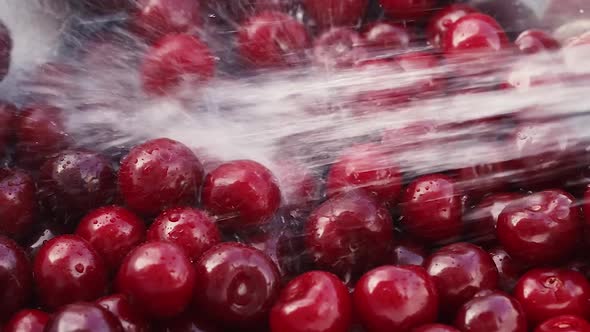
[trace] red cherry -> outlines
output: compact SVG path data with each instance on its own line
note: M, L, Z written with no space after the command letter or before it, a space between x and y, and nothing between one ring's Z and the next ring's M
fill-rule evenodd
M404 191L402 201L403 226L410 233L420 238L433 241L439 241L449 239L458 236L461 232L462 226L461 215L462 211L459 193L453 180L445 175L439 174L433 174L420 177L412 182Z
M516 40L515 44L519 50L523 53L528 54L538 53L542 51L547 51L556 50L560 48L560 43L548 33L544 31L535 29L530 29L521 33Z
M303 51L309 46L309 37L304 25L289 15L275 11L265 11L251 17L239 28L237 39L239 54L251 64L261 67L270 66L295 65L300 63L303 58Z
M396 265L411 265L424 266L424 262L426 261L428 255L428 251L418 242L406 239L400 240L396 245L395 243L392 250L393 254L393 258L392 263Z
M561 315L549 319L544 322L537 327L533 332L590 332L590 323L587 321L579 317L571 315Z
M447 56L451 57L463 55L468 52L475 52L479 55L484 54L492 54L508 48L510 44L509 40L500 24L492 17L479 13L469 13L456 20L446 31L442 45Z
M180 207L166 210L156 218L154 222L150 227L147 234L148 241L158 241L156 240L168 241L176 244L184 250L191 261L195 261L206 251L221 241L221 236L213 219L203 211L194 208L186 207Z
M248 160L239 160L222 164L207 175L201 196L204 207L217 218L221 226L230 228L260 225L269 221L280 206L281 194L275 177L267 168L256 162Z
M99 306L91 303L79 302L62 307L52 318L47 325L45 332L71 332L82 331L105 332L123 332L121 325L116 318L111 313Z
M138 0L132 10L130 21L133 30L141 36L149 40L154 40L168 34L175 33L190 33L195 31L201 23L199 1L189 0Z
M321 28L325 28L335 26L355 25L364 15L367 9L368 0L304 0L304 6L307 12L314 20L317 25Z
M384 22L379 22L370 25L365 28L363 35L364 41L364 45L375 50L382 50L390 52L393 50L403 50L408 48L411 38L408 29L400 25Z
M107 284L107 276L103 261L95 250L83 239L74 235L63 235L50 240L43 246L35 257L33 267L34 276L37 289L37 293L42 304L50 309L55 309L63 305L79 301L88 301L96 299L105 292Z
M457 309L477 293L482 290L491 290L496 288L498 283L498 272L492 259L484 250L472 244L466 243L454 243L440 249L431 255L425 263L425 267L437 286L441 301L441 311L451 317L455 313Z
M108 311L118 319L122 327L124 332L147 332L151 330L147 320L135 309L129 301L126 296L119 294L114 294L97 300L96 303Z
M397 18L411 20L416 19L420 19L426 16L435 9L435 5L437 4L437 0L379 0L380 5L387 14Z
M356 145L344 151L340 156L332 165L327 177L327 186L326 190L329 198L347 191L360 189L373 197L380 203L388 205L392 205L396 203L401 191L402 184L402 175L400 170L393 159L387 155L379 145L373 144L367 144L363 145Z
M459 330L464 331L528 332L527 323L525 314L520 304L513 298L501 292L496 291L479 296L476 296L460 308L455 319L455 325Z
M138 307L148 315L160 318L168 318L180 314L188 305L191 299L195 281L195 273L188 258L182 249L175 244L159 241L153 241L140 246L127 255L121 266L116 279L117 290L129 297L134 306Z
M388 211L374 202L370 197L363 193L357 192L352 192L334 197L325 202L312 212L305 226L305 241L308 252L318 267L331 271L342 277L346 281L359 276L366 271L385 262L389 259L393 236L393 223Z
M326 332L348 332L351 324L352 302L348 289L336 276L326 272L313 271L301 275L289 282L282 291L270 314L270 326L272 332L305 332L309 331ZM328 311L324 311L328 307L332 308Z
M186 86L196 86L208 81L214 75L215 67L215 61L207 45L196 37L188 34L168 34L156 42L148 51L147 55L142 64L141 71L143 83L143 87L146 92L153 95L164 95L171 92L175 89Z
M10 32L6 26L0 20L0 81L2 81L8 72L10 66L13 43Z
M37 202L35 192L35 184L30 176L23 171L15 169L0 169L0 217L0 233L4 234L16 240L22 240L31 233L37 211Z
M521 277L514 290L514 296L521 304L529 320L533 326L549 318L561 315L577 315L585 319L590 318L590 284L583 275L577 272L565 269L554 269L544 268L531 270Z
M502 247L497 247L492 249L488 252L495 264L499 274L499 280L498 284L499 288L507 292L512 292L519 278L525 271L527 266L515 260L511 257L508 254Z
M143 215L152 216L169 207L183 205L194 205L197 201L197 194L202 181L203 169L199 160L188 147L179 142L165 138L160 138L146 142L133 148L123 160L119 172L119 187L125 203L132 209Z
M92 247L101 255L110 271L114 271L118 268L126 255L144 240L146 231L144 222L131 212L122 207L114 206L110 206L97 209L87 214L78 225L75 233L89 242Z
M4 325L3 332L44 332L46 326L50 318L48 314L42 311L31 309L24 309L15 314L5 326Z
M30 298L32 285L31 267L25 253L15 242L8 238L0 236L0 285L2 285L0 292L0 321L4 321L25 305Z
M444 37L447 31L452 25L455 22L462 17L468 14L477 12L476 9L464 4L451 4L437 11L429 21L427 29L427 36L429 43L436 47L444 49Z
M223 243L214 247L205 253L194 266L197 274L194 300L197 305L197 310L202 310L217 321L232 329L237 327L244 328L260 326L266 319L270 310L278 295L280 278L279 272L276 266L269 257L257 249L236 243Z
M582 231L582 225L579 219L579 211L575 204L575 199L569 194L559 190L549 190L533 194L507 205L498 217L497 226L497 235L501 244L511 256L526 263L535 264L547 264L561 262L572 255Z
M343 27L337 27L329 30L321 34L315 41L312 53L314 62L319 66L330 69L335 68L349 67L362 60L366 59L368 55L364 46L364 40L358 33L351 29Z
M434 322L437 318L439 301L435 284L422 267L414 266L397 267L393 266L382 266L366 273L357 283L354 292L354 301L355 309L364 327L370 332L387 331L408 331L415 327Z
M458 332L460 331L454 328L454 327L442 324L429 324L418 327L412 330L412 332Z
M0 100L0 156L4 156L4 152L11 142L15 127L16 123L17 108L13 105L9 103Z
M157 331L164 332L222 332L216 326L205 320L200 317L196 317L188 312L181 315L168 320L162 321Z

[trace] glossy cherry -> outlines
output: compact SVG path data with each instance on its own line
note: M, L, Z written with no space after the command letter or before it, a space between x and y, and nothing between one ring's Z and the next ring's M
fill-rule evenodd
M307 12L314 20L317 25L321 28L325 28L333 26L340 26L355 25L363 16L367 9L368 1L364 0L304 0L304 6Z
M403 217L402 223L405 230L417 237L433 241L441 241L450 239L458 236L462 230L461 213L462 215L461 201L459 193L453 180L445 175L439 174L433 174L420 177L410 183L403 194L401 206Z
M257 328L264 323L273 305L279 294L280 280L279 270L269 257L257 249L237 243L222 243L207 251L195 264L196 277L194 299L198 312L206 312L209 317L229 328Z
M439 302L436 287L433 281L422 267L414 266L397 267L393 266L382 266L366 273L357 283L353 295L355 310L362 324L369 332L392 331L409 331L413 328L436 321Z
M170 33L192 33L201 25L200 13L201 14L200 2L191 0L137 0L131 11L130 24L133 30L141 36L152 41Z
M148 241L155 241L157 240L168 241L176 244L184 250L191 261L195 261L206 251L221 241L221 235L213 219L204 211L188 207L180 207L164 210L155 220L148 230L147 237Z
M513 295L521 304L530 322L534 325L540 323L549 318L561 315L576 315L586 319L590 318L590 284L583 275L577 272L566 269L560 269L545 268L531 270L522 276L515 287Z
M374 50L384 50L388 51L395 50L400 51L408 48L411 40L410 32L405 27L391 23L385 22L377 22L366 27L363 33L364 45Z
M2 81L7 74L10 67L12 47L13 47L13 43L10 31L2 21L0 21L0 81Z
M492 290L496 288L498 284L498 272L492 259L484 250L472 244L460 242L448 245L435 252L429 257L425 263L425 267L437 286L441 302L441 312L452 318L457 309L477 293L482 290Z
M304 332L308 331L321 332L348 332L351 324L352 308L352 301L347 287L335 275L325 272L313 271L301 275L289 282L282 291L270 314L270 326L272 332ZM324 310L329 307L329 311Z
M310 40L307 32L305 26L294 18L286 14L276 11L264 11L256 15L252 16L242 25L238 31L237 40L239 53L246 61L255 66L260 67L294 65L301 63L304 58L303 51L308 47Z
M423 266L428 256L428 252L426 248L420 244L420 242L405 238L400 240L394 245L392 249L393 257L392 263L396 265L412 265Z
M442 44L444 52L450 57L459 56L465 53L474 52L478 54L492 54L507 49L510 44L509 40L500 24L493 18L484 14L478 13L469 13L456 20L447 30L444 36L444 40Z
M100 255L104 260L108 269L114 272L118 268L126 255L134 248L144 241L146 230L145 223L130 211L122 207L116 206L108 206L99 208L90 212L81 220L76 229L75 234L85 239Z
M206 82L214 75L215 67L215 61L207 45L195 36L187 34L169 34L160 39L149 49L141 67L141 72L144 91L153 95L165 95L179 88L197 86Z
M97 304L105 309L115 316L119 320L124 332L147 332L151 331L148 320L142 316L130 302L127 297L121 294L115 294L113 295L107 296L97 300L96 303Z
M462 331L519 332L527 332L527 320L524 312L520 304L513 298L502 292L495 291L480 295L478 294L460 308L455 319L455 326Z
M451 326L442 324L428 324L419 327L412 330L412 332L458 332L460 331Z
M464 4L451 4L437 11L430 19L426 30L428 41L435 47L444 49L444 37L447 31L455 21L468 14L476 12L476 9Z
M182 313L190 302L195 284L195 274L189 259L180 247L171 243L159 241L153 241L140 246L127 255L120 268L116 278L117 290L130 298L131 303L147 315L159 318L168 318Z
M500 242L507 252L513 257L526 263L535 264L547 264L560 262L570 257L573 253L582 231L582 226L579 216L579 211L572 196L560 190L548 190L533 194L507 205L498 217L497 226L497 235Z
M380 5L387 14L397 18L410 20L423 18L430 14L435 8L437 1L435 0L379 0Z
M31 296L32 283L31 268L25 253L15 242L8 238L0 236L0 283L2 287L0 291L0 321L4 321L11 317L14 313L25 305Z
M133 210L143 215L150 216L156 215L165 209L173 206L192 205L197 202L197 194L203 178L203 169L199 160L189 148L182 143L165 138L159 138L144 143L133 148L123 160L119 172L119 188L126 204Z
M71 332L82 331L105 332L123 332L121 325L115 316L105 309L95 304L82 302L66 305L56 312L46 326L45 332Z
M74 235L63 235L52 239L42 246L34 259L33 266L34 278L37 290L37 294L42 305L50 309L55 309L63 305L81 301L92 301L105 293L107 282L107 273L101 257L84 239Z
M4 151L8 146L11 142L13 137L16 121L17 109L14 105L0 100L0 156L4 156Z
M319 66L329 69L347 67L353 66L356 62L366 59L368 55L364 45L364 41L360 34L349 28L345 27L335 27L321 34L314 42L312 53L314 63Z
M256 162L248 160L239 160L222 164L207 175L201 194L202 202L206 210L216 217L221 226L233 228L259 225L269 221L279 207L281 199L281 193L274 175L264 166Z
M545 321L536 328L533 332L590 332L590 323L586 320L576 316L570 315L561 315L549 319Z
M496 226L499 215L506 206L515 201L524 197L521 193L497 193L486 197L482 200L474 207L464 215L463 219L465 226L464 232L466 236L470 241L483 245L493 244L497 241L496 234Z
M522 53L529 54L540 53L538 52L556 50L560 48L560 43L548 33L542 30L534 29L530 29L525 31L524 31L519 35L515 41L515 45Z
M498 288L504 291L511 293L520 277L526 270L527 266L524 264L514 260L502 247L496 247L489 250L488 252L495 264L499 275Z
M3 332L43 332L50 318L49 314L39 310L29 309L25 309L16 313L7 323L3 328Z
M21 170L15 169L0 169L0 217L0 233L4 234L16 240L21 240L26 237L31 233L37 212L37 203L35 183L29 174Z

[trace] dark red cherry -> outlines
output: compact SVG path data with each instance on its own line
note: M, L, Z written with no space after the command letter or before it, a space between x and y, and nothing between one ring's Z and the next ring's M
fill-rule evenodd
M356 145L342 152L340 156L332 165L328 174L326 187L327 195L330 197L352 190L362 190L371 196L375 198L377 202L389 205L395 204L401 192L402 186L402 176L401 171L392 157L387 154L380 145L374 144L367 144L363 145Z
M543 51L547 51L556 50L560 48L560 43L548 33L542 30L533 29L529 29L521 33L518 37L515 42L516 47L523 53L528 54L538 53Z
M533 332L590 332L590 323L584 319L576 316L570 315L561 315L549 319L545 321L536 328Z
M497 193L486 197L469 211L464 215L463 219L465 227L464 232L467 238L472 242L482 245L494 244L497 240L496 235L496 226L499 214L501 213L505 206L515 201L524 197L524 195L516 193Z
M147 332L151 331L148 321L142 316L130 302L127 297L121 294L114 294L97 300L96 303L97 304L105 309L115 316L119 320L124 332Z
M142 215L153 216L172 206L193 205L197 202L197 194L203 178L203 169L199 160L189 148L182 143L165 138L159 138L144 143L133 148L123 160L119 172L119 187L126 205Z
M260 326L266 321L269 312L279 294L280 280L279 270L269 257L257 249L237 243L222 243L207 251L195 264L196 277L194 299L198 312L207 312L207 316L229 328L256 328Z
M29 258L34 258L42 246L48 241L60 235L66 234L67 230L65 226L56 224L51 222L47 222L38 226L38 229L34 231L32 235L26 240L24 245L26 251Z
M527 332L527 320L524 312L520 304L513 298L502 292L494 291L481 296L477 295L460 308L455 319L455 325L459 330L463 331L518 332Z
M214 215L221 226L233 228L259 225L268 222L280 206L281 194L275 177L267 168L256 162L248 160L239 160L222 164L207 175L201 195L202 202L206 210Z
M207 45L195 36L187 34L169 34L160 39L149 49L141 67L141 72L144 90L149 94L156 95L165 95L179 88L197 86L206 82L214 75L215 67L215 61Z
M0 236L0 285L2 285L0 292L0 321L5 321L26 304L31 295L32 284L31 267L25 253L15 242L8 238Z
M171 33L194 33L201 23L201 17L200 2L191 0L137 0L133 8L130 19L130 23L134 32L149 40L154 40Z
M433 174L420 177L410 183L403 194L401 207L403 216L402 222L404 228L411 234L417 237L432 241L441 241L451 239L460 235L462 228L462 219L461 221L462 207L461 198L454 182L451 178L441 174Z
M380 5L387 14L397 18L411 20L420 19L428 16L431 12L435 10L436 0L379 0Z
M444 247L435 252L429 257L425 263L425 268L432 277L436 285L439 292L441 303L441 312L451 317L455 313L457 309L477 293L482 290L492 290L496 288L498 284L498 272L492 259L484 250L472 244L466 243L455 243Z
M294 18L286 14L276 11L264 11L256 15L252 16L239 28L237 37L238 49L240 54L246 61L255 66L259 67L293 65L299 64L303 59L303 52L308 46L310 41L305 26Z
M221 235L213 219L204 211L188 207L181 207L168 209L158 216L148 230L147 237L148 241L155 241L157 240L168 241L176 244L184 250L191 261L196 261L206 251L221 241Z
M404 238L394 245L392 250L393 254L393 258L392 263L396 265L411 265L424 266L424 262L426 261L428 254L427 249L417 241L412 240Z
M161 321L157 328L160 328L156 331L167 332L222 332L219 328L210 322L187 311L186 313L164 321ZM208 315L205 311L202 315Z
M314 42L313 51L313 62L319 66L329 69L336 68L349 67L362 60L366 59L368 55L364 46L364 41L360 34L349 28L343 27L335 27L321 34Z
M304 6L308 15L312 17L317 25L321 28L325 28L333 26L340 26L355 25L364 15L367 9L368 0L304 0Z
M308 253L319 268L334 272L346 281L359 276L367 270L387 262L390 256L393 239L393 223L388 210L378 204L367 195L361 192L349 192L349 193L333 197L314 210L305 224L305 241Z
M70 221L77 222L79 218L90 210L112 202L116 194L116 175L111 163L107 158L99 154L92 152L73 150L68 150L60 153L45 162L41 168L39 184L39 197L45 209L53 215L63 219L66 223Z
M488 252L495 264L498 271L499 277L498 287L502 290L511 293L519 278L525 271L527 267L526 265L514 260L502 247L495 247L488 251Z
M444 49L444 37L447 31L455 21L468 14L476 12L476 9L464 4L451 4L439 10L430 18L427 30L427 38L432 46Z
M145 239L146 228L144 222L131 212L123 207L113 206L99 208L88 213L78 225L75 233L89 242L104 260L109 271L116 271L127 254Z
M428 324L419 327L412 330L412 332L458 332L460 331L451 326L442 324Z
M6 27L2 21L0 21L0 81L2 81L7 74L10 67L12 47L13 47L13 43L9 29Z
M16 122L17 109L14 105L0 100L0 157L4 155L5 150L11 142L14 134Z
M497 235L500 242L505 249L512 257L529 264L548 264L560 262L568 258L573 254L582 231L582 224L579 218L579 210L573 197L567 193L559 190L547 190L530 195L507 205L499 215L497 223Z
M82 331L105 332L123 332L121 325L115 316L105 309L95 304L82 302L66 305L56 312L46 326L45 332L77 332Z
M509 40L500 24L492 17L479 13L468 13L457 20L449 27L445 33L442 45L444 51L448 57L460 56L465 53L474 52L477 54L492 54L507 49L510 44Z
M272 332L305 332L309 331L320 332L348 332L351 324L352 308L352 301L347 287L335 275L325 272L313 271L301 275L289 282L282 291L270 314L270 326ZM331 307L330 311L323 311L327 307Z
M374 50L381 50L390 52L393 50L399 51L407 49L409 46L411 38L408 29L400 25L384 22L378 22L365 27L363 35L365 46Z
M577 272L566 269L560 269L545 268L531 270L520 278L514 290L513 295L521 304L526 314L529 321L533 326L549 318L561 315L576 315L588 320L590 316L590 284L583 275Z
M369 331L410 331L412 328L437 321L439 300L434 282L422 267L414 266L397 267L393 266L382 266L366 273L357 283L354 292L354 304L356 313L362 324Z
M3 330L5 332L44 332L46 326L50 318L49 314L39 310L29 309L25 309L16 313L4 327Z
M192 297L193 289L195 285L195 272L188 257L180 247L171 243L159 241L153 241L140 246L127 255L120 268L116 278L116 285L118 291L128 296L133 305L149 316L160 318L167 318L175 316L183 312L187 307Z
M55 309L63 305L81 301L92 301L105 293L107 282L107 273L101 258L88 242L76 235L63 235L52 239L43 245L35 257L33 265L33 269L37 292L41 304L50 309Z
M37 210L37 201L35 192L36 190L32 177L23 171L16 169L0 169L0 217L0 233L4 234L16 240L21 240L31 234Z

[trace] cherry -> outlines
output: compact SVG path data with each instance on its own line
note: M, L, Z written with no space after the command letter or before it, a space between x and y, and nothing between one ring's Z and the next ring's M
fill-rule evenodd
M122 327L124 332L147 332L151 330L147 320L132 306L126 296L119 294L114 294L97 300L96 303L108 311L118 319Z
M3 330L5 332L44 332L46 326L50 318L48 314L42 311L31 309L25 309L16 313L4 327Z
M78 225L75 234L88 241L93 248L100 254L109 270L114 272L118 268L126 255L144 240L146 232L144 222L131 212L124 208L116 206L108 206L99 208L88 213Z
M131 11L130 23L133 31L137 33L141 36L149 40L155 40L165 35L173 33L190 33L195 31L199 26L201 22L200 16L201 12L200 8L199 1L189 0L137 0Z
M276 179L269 169L256 162L248 160L238 160L229 162L221 165L209 173L206 177L201 196L204 207L217 218L221 227L238 228L236 227L256 226L268 222L280 206L281 194Z
M535 325L549 318L561 315L577 315L585 319L590 318L590 284L583 275L577 272L565 269L540 268L529 271L520 278L514 290L514 297L521 303L530 323Z
M364 15L367 9L368 0L304 0L304 6L307 12L314 20L317 25L321 28L325 28L333 26L338 26L355 25Z
M195 273L188 258L182 249L175 244L159 241L154 241L139 246L127 255L120 268L116 278L117 290L129 297L133 305L141 309L145 314L159 318L168 318L180 314L188 305L191 299L195 281Z
M472 244L466 243L455 243L446 246L433 253L425 263L425 268L431 276L437 287L440 296L442 312L452 317L456 310L478 292L482 290L487 290L496 289L498 282L498 272L492 259L484 250Z
M496 236L496 226L499 215L506 206L507 205L524 197L523 195L516 193L497 193L486 197L463 217L465 226L465 231L466 237L471 241L483 245L493 244L497 241Z
M147 55L142 64L141 71L143 83L143 87L146 92L153 95L164 95L171 92L175 89L189 84L190 86L205 83L213 77L215 69L215 61L207 45L196 37L188 34L169 34L156 41L154 45L149 49Z
M462 331L481 331L516 332L527 332L527 320L524 312L520 304L513 298L501 292L495 291L476 296L461 307L455 319L455 326Z
M55 309L63 305L80 301L88 301L96 299L105 292L107 284L107 274L102 260L96 251L83 239L74 235L62 235L49 240L39 251L34 259L33 268L37 294L41 303L49 309Z
M65 219L66 223L71 219L76 220L90 210L112 202L116 192L116 175L110 161L102 155L92 152L77 150L66 150L47 160L42 166L39 184L39 196L45 208L54 215Z
M184 250L191 261L195 261L206 251L221 241L221 236L213 219L204 212L195 208L185 207L167 209L158 216L148 230L147 237L148 241L155 241L157 240L168 241L176 244Z
M314 207L315 202L319 201L320 195L320 180L317 175L312 169L293 159L289 158L282 158L274 163L276 167L272 170L277 178L282 196L282 208L286 209L290 215L298 216Z
M383 263L389 259L393 235L393 222L388 212L385 208L378 205L368 196L361 192L352 192L334 197L325 202L312 212L305 226L305 242L308 252L317 267L334 272L346 281L359 276L366 271Z
M512 257L511 258L502 247L495 247L488 252L495 264L499 274L499 280L498 284L499 288L507 292L512 292L518 280L526 268L526 265L514 260Z
M264 11L250 18L239 28L237 39L239 53L246 60L253 65L260 67L272 66L295 65L300 63L303 57L303 52L308 46L310 41L305 26L294 18L286 14L276 11Z
M442 324L429 324L418 327L412 330L412 332L458 332L460 331L454 328L454 327Z
M66 233L66 229L63 225L59 225L52 223L43 223L28 239L25 243L25 247L27 254L30 258L34 258L37 254L41 247L45 245L46 242L58 236L62 235Z
M590 323L587 321L579 317L571 315L561 315L549 319L544 322L537 327L533 332L590 332Z
M444 37L447 31L452 25L455 22L462 17L468 14L477 12L476 9L464 4L451 4L437 11L429 21L426 32L427 32L427 38L431 45L443 49L445 48L444 44Z
M387 14L397 18L403 19L414 20L423 18L435 9L435 5L437 4L437 0L379 0L380 5Z
M434 322L437 318L439 301L435 284L422 267L414 266L397 267L393 266L382 266L368 272L360 279L356 285L353 296L356 313L365 328L370 332L385 331L408 331L415 327Z
M408 29L402 26L386 22L377 22L366 27L363 33L364 45L369 48L376 50L382 50L390 52L392 50L403 50L408 48L410 43L411 38Z
M442 45L444 52L450 57L459 56L469 52L476 52L478 56L485 54L493 54L508 48L509 46L509 40L500 24L492 17L479 13L468 13L460 18L450 25L445 33Z
M32 283L31 268L25 253L15 242L8 238L0 236L0 283L2 287L0 291L0 321L4 321L26 304L30 297L31 293Z
M368 55L364 46L364 41L360 34L349 28L343 27L335 27L323 33L315 40L312 52L314 62L319 66L329 69L336 68L349 67L353 65L358 61L366 59Z
M157 331L166 332L222 332L216 326L205 320L200 317L196 317L188 312L181 315L168 320L162 322L159 327Z
M379 145L373 144L367 144L363 145L356 145L342 152L340 156L332 165L327 177L327 186L326 190L329 197L352 190L356 190L360 189L372 196L380 203L391 205L396 203L401 191L402 184L402 176L401 171L394 161L383 150Z
M81 302L67 305L56 312L45 328L45 332L71 332L82 331L105 332L122 332L123 330L116 317L106 310L96 304Z
M16 121L17 107L11 104L0 100L0 156L4 155L4 152L11 142L13 137Z
M279 293L280 276L277 267L267 255L257 249L237 243L222 243L207 251L194 265L197 276L194 297L197 309L206 312L211 317L230 328L255 328L264 323Z
M401 207L403 216L402 222L405 230L417 237L433 241L441 241L458 236L462 230L462 220L461 222L462 205L459 193L453 180L445 175L439 174L433 174L420 177L410 183L403 194Z
M538 53L542 51L547 51L556 50L560 48L560 43L548 33L542 30L533 29L529 29L521 33L515 41L515 45L521 52L527 54L531 54Z
M530 195L523 199L515 201L507 205L498 217L497 226L497 235L500 242L507 252L513 257L526 263L535 264L547 264L561 262L572 255L582 231L582 225L579 219L579 212L575 204L575 199L567 193L559 190L547 190Z
M411 265L424 266L424 262L426 261L428 255L428 251L418 242L410 240L406 238L405 239L401 239L398 243L394 244L392 251L393 253L393 258L392 263L396 265Z
M1 20L0 23L0 81L2 81L7 74L10 66L13 43L9 29L5 25Z
M31 233L35 219L37 210L37 203L35 191L35 184L31 176L23 171L16 169L0 169L0 217L0 233L4 234L16 240L21 240L27 237Z
M351 324L352 302L347 287L335 275L325 272L313 271L301 275L289 282L282 291L270 314L270 326L272 332L301 332L306 331L329 332L348 332ZM332 308L328 312L324 309L328 307Z
M133 148L123 160L119 172L119 187L126 205L135 211L143 215L150 216L156 215L168 207L184 205L192 205L196 203L198 191L202 181L203 169L199 160L188 147L179 142L165 138L159 138L144 143Z

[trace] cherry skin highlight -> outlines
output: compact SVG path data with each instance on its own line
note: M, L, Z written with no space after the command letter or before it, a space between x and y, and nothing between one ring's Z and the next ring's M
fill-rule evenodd
M458 332L460 331L451 326L442 324L428 324L419 327L412 330L412 332Z
M479 13L470 13L463 16L453 23L446 31L444 36L443 49L448 57L459 56L465 53L474 52L481 54L495 53L503 50L509 48L509 40L503 29L496 20L489 16Z
M579 317L571 315L561 315L549 319L544 322L537 327L533 332L590 332L590 323L587 321Z
M334 26L348 26L355 25L363 16L367 9L368 1L366 0L304 0L304 6L307 12L314 20L317 25L322 29L328 28Z
M411 265L424 266L424 262L427 260L428 252L426 248L420 244L420 242L412 240L405 238L394 244L392 251L393 253L393 258L392 263L396 265Z
M130 23L132 30L142 37L152 41L170 33L192 33L201 25L200 15L200 11L199 1L187 0L138 0L131 11Z
M544 51L549 51L556 50L560 48L560 43L548 33L542 30L530 29L523 32L519 35L515 41L515 45L522 53L527 54L531 54L538 53Z
M520 262L516 261L501 247L496 247L489 250L488 252L495 264L498 271L499 277L498 288L506 292L511 293L520 277L526 270L527 266Z
M114 294L98 299L95 303L108 311L119 320L124 332L147 332L151 330L148 322L136 309L130 302L127 297L121 294Z
M321 34L314 42L312 53L314 63L319 66L327 69L342 68L349 67L362 60L366 59L368 55L364 46L364 41L361 35L349 28L343 27L335 27Z
M29 309L25 309L16 313L8 322L3 328L3 332L44 332L46 326L50 318L49 314L39 310Z
M9 29L6 26L1 20L0 23L0 80L1 82L8 73L10 67L12 47L13 47L13 43Z
M501 292L495 291L480 295L478 294L460 308L455 319L455 325L459 330L464 331L527 332L527 320L524 312L520 304L513 298Z
M0 321L5 321L25 305L31 296L32 282L31 267L24 251L12 240L0 235L0 283L2 287L0 291Z
M409 30L399 25L385 22L377 22L366 27L363 33L364 45L369 48L376 50L403 50L408 48L410 43L411 38Z
M524 197L523 195L516 193L497 193L486 197L482 200L463 217L465 226L464 233L469 240L475 243L483 245L493 244L497 241L496 234L496 226L499 215L507 205Z
M71 332L82 331L105 332L122 332L124 331L115 316L105 309L95 304L83 302L70 304L63 307L53 315L52 319L48 323L44 332Z
M31 176L22 170L14 169L0 169L0 217L0 233L16 240L21 240L29 236L32 230L38 210L35 184Z
M476 10L468 5L460 4L451 4L437 11L429 21L427 28L427 37L430 44L439 48L444 49L444 37L447 31L455 21L468 14L477 12Z
M435 5L437 4L437 0L379 0L380 5L386 13L396 18L412 20L424 18L426 16L435 9Z

